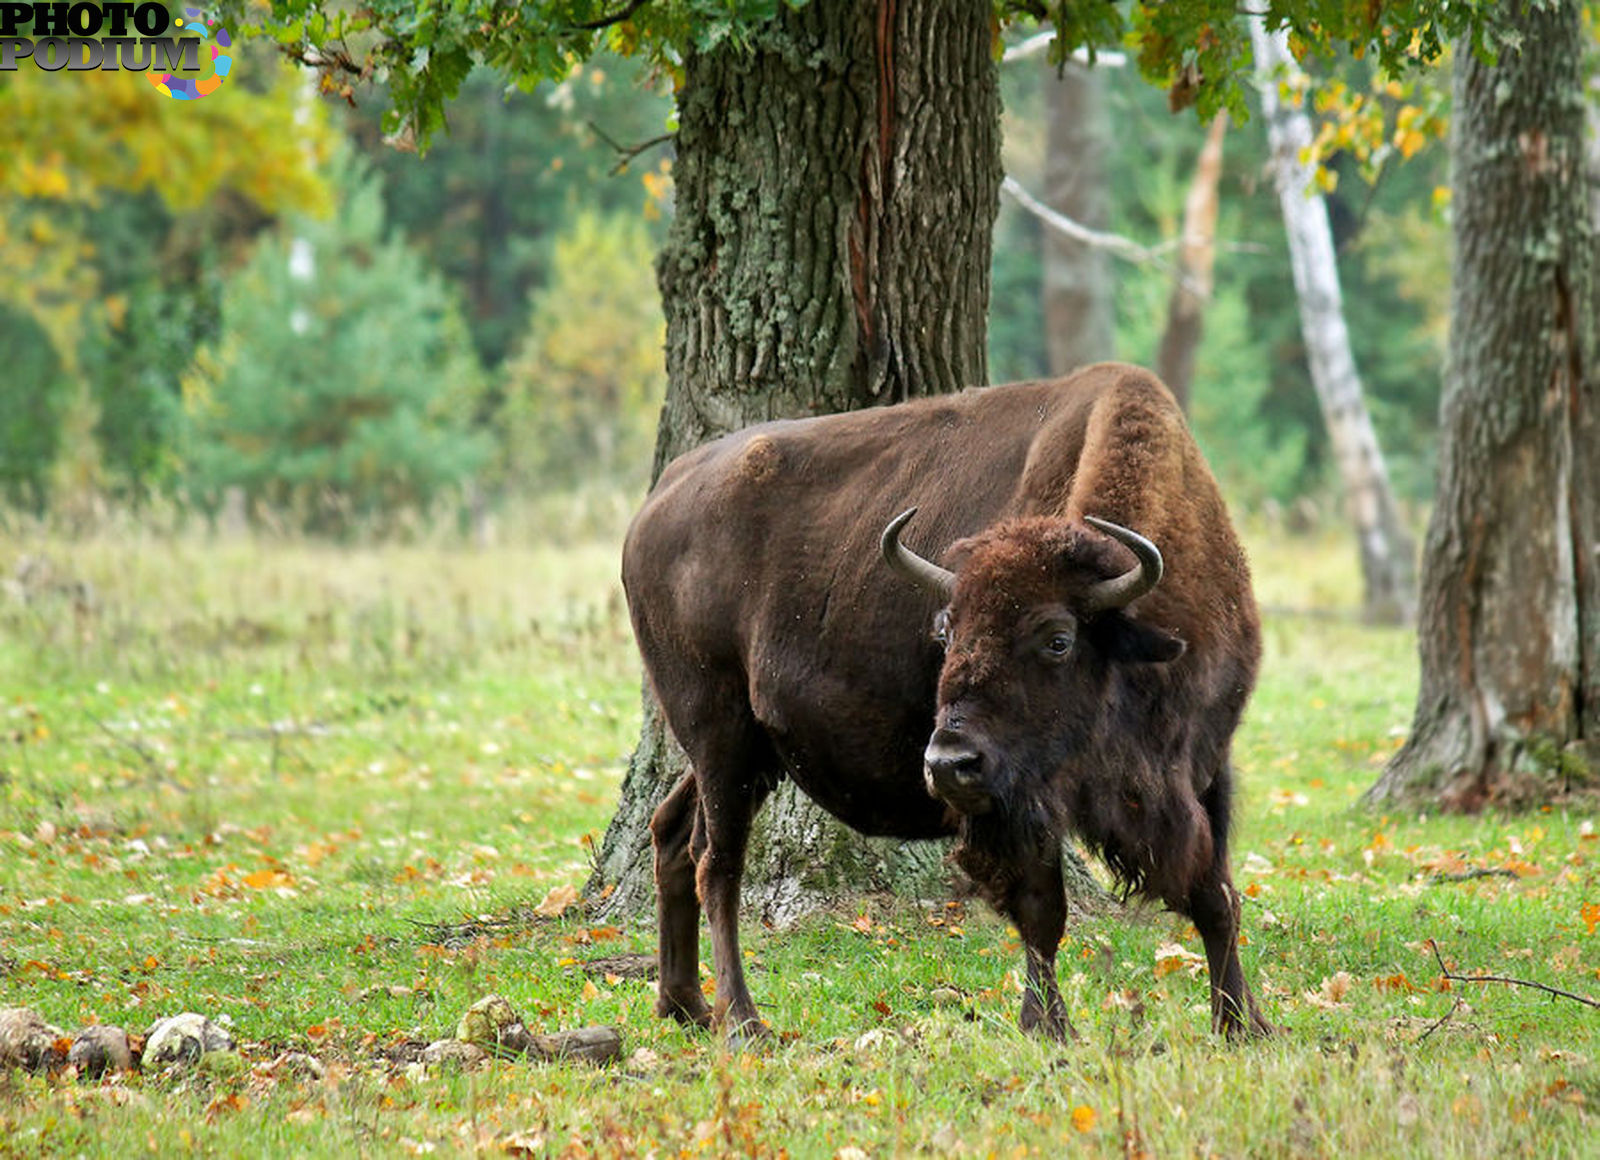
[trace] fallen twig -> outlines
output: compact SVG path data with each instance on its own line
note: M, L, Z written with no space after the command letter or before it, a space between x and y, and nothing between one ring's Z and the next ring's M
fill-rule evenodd
M1456 1012L1462 1006L1463 1000L1457 996L1452 1006L1443 1016L1428 1027L1415 1041L1418 1045L1424 1041L1453 1017Z
M1600 1000L1550 986L1534 981L1504 976L1482 975L1461 975L1449 971L1445 964L1436 942L1431 937L1428 941L1438 963L1442 976L1447 979L1458 982L1485 983L1493 982L1526 987L1543 991L1550 994L1576 1001L1593 1008L1600 1009Z
M1434 883L1451 883L1469 881L1489 877L1505 877L1514 878L1518 876L1514 870L1503 868L1483 868L1479 867L1464 872L1454 873L1442 873L1436 874L1430 879Z

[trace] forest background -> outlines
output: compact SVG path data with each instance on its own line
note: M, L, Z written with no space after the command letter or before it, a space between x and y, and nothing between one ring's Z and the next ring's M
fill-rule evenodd
M617 529L645 488L665 378L660 352L663 324L651 260L672 210L672 79L635 60L601 56L525 93L483 69L471 74L425 158L384 145L381 90L321 94L267 45L246 43L225 101L161 102L129 88L120 74L13 73L0 88L0 147L13 159L0 180L0 342L11 368L0 380L0 496L6 521L38 519L82 529L119 512L146 524L301 531L343 538L569 539ZM1352 345L1398 498L1415 513L1430 495L1449 289L1447 153L1440 129L1445 82L1376 88L1366 61L1322 62L1310 104L1328 114L1319 151ZM1263 117L1226 133L1214 273L1190 405L1192 424L1236 511L1302 527L1337 515L1339 483L1308 368ZM1155 252L1138 261L1118 257L1108 268L1116 358L1152 365L1163 333L1185 205L1205 127L1128 68L1100 65L1106 220L1094 224ZM1045 224L1006 197L996 227L989 343L991 382L1049 374L1043 267ZM1006 169L1028 191L1043 190L1056 67L1033 55L1002 66ZM1378 153L1347 148L1377 116Z

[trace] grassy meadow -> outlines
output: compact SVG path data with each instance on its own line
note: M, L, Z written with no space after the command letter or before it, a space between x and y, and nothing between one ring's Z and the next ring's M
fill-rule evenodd
M1245 898L1245 967L1279 1037L1232 1047L1209 1035L1202 947L1189 924L1158 909L1109 906L1073 922L1061 952L1062 987L1081 1038L1065 1048L1017 1032L1021 948L1003 920L963 900L852 900L789 931L746 930L752 987L778 1037L769 1048L730 1056L715 1039L653 1018L651 983L591 963L653 948L651 922L602 926L573 910L549 920L531 911L588 876L588 843L603 831L638 720L638 675L610 542L534 548L336 547L262 537L220 541L122 530L73 540L25 530L0 542L0 791L0 1006L26 1005L67 1031L96 1020L138 1030L182 1010L229 1018L240 1048L230 1065L99 1080L0 1072L0 1155L386 1155L471 1153L564 1156L1595 1156L1600 1102L1600 1011L1532 988L1444 979L1430 939L1451 973L1503 975L1600 998L1600 823L1592 809L1469 818L1371 813L1358 800L1408 728L1417 675L1411 637L1358 624L1355 552L1340 538L1250 537L1267 627L1264 676L1237 744L1242 796L1233 860ZM450 1035L465 1008L491 991L506 995L535 1032L613 1023L624 1033L623 1062L610 1067L501 1061L467 1072L400 1063L400 1045ZM271 1066L289 1048L316 1056L320 1077Z

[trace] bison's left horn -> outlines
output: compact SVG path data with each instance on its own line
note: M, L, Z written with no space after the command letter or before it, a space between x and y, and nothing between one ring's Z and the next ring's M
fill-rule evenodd
M1138 566L1121 575L1102 582L1089 589L1086 598L1087 611L1093 613L1124 607L1156 586L1162 578L1164 566L1161 553L1151 541L1123 526L1091 516L1085 516L1083 521L1128 547L1139 561Z
M886 527L880 539L880 548L885 561L896 571L921 587L937 595L946 603L952 598L955 582L955 574L917 555L899 542L899 535L903 527L919 510L914 506L893 519Z

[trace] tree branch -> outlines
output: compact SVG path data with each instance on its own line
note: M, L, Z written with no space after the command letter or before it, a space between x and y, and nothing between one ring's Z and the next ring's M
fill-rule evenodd
M1445 965L1436 942L1431 937L1428 941L1444 978L1455 981L1477 983L1494 982L1537 989L1553 995L1573 1000L1600 1010L1600 1000L1549 986L1538 982L1511 977L1484 975L1465 976L1450 972Z
M675 133L665 133L633 146L624 146L611 137L593 121L588 121L587 126L597 137L619 155L618 163L610 171L609 176L615 176L625 171L631 162L641 154L657 146L675 140Z
M620 23L630 17L646 4L649 0L629 0L622 9L613 14L592 21L576 23L570 26L573 30L584 31L594 31Z
M1003 64L1036 56L1046 51L1057 36L1054 31L1045 31L1034 35L1006 49L1002 58ZM1126 64L1126 54L1118 51L1097 51L1091 61L1087 48L1080 46L1069 55L1077 64L1119 68Z

